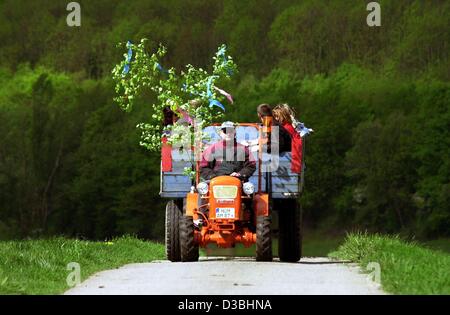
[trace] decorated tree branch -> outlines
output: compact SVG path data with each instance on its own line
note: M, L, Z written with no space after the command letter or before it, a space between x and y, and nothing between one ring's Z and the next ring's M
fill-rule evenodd
M142 39L140 43L136 45L129 42L121 45L127 48L123 61L116 65L112 72L117 95L114 99L122 109L127 112L131 111L137 98L143 91L148 90L154 92L157 97L157 103L152 105L152 113L148 121L136 125L142 132L140 144L150 150L155 151L161 148L162 137L166 137L170 143L181 141L186 132L176 132L177 124L163 127L164 110L170 109L176 115L186 118L192 135L195 128L200 129L223 117L225 109L223 103L227 101L232 102L231 96L215 85L220 81L229 79L237 72L237 68L231 57L227 55L226 46L221 45L213 58L213 64L211 73L201 68L196 68L190 64L186 65L184 69L178 73L174 68L165 68L161 61L168 51L161 44L155 53L149 54L146 50L146 39Z

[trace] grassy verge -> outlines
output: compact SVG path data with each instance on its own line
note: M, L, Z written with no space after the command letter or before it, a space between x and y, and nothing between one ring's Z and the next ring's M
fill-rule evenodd
M367 266L369 262L376 262L380 264L381 270L381 281L383 288L386 292L397 294L450 294L450 255L442 251L436 251L422 247L414 243L408 243L401 240L397 237L392 237L376 235L360 234L349 234L342 245L336 251L329 254L330 257L340 259L350 260L358 263L363 267Z
M115 268L128 263L147 262L157 259L164 259L164 245L142 241L132 237L122 237L108 242L95 242L58 238L44 240L0 241L0 294L59 294L69 289L66 280L72 270L67 270L67 264L74 261L80 265L81 277L82 281L94 273L103 270Z

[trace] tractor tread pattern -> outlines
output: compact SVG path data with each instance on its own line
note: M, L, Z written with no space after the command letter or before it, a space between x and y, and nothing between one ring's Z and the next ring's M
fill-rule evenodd
M182 216L180 220L180 237L181 259L182 262L187 262L198 261L199 255L199 246L195 243L194 236L195 226L194 228L193 218L190 216Z
M181 260L180 246L179 233L179 220L182 214L179 206L176 201L172 200L167 203L166 207L165 220L165 244L166 256L168 260L173 262L177 262Z
M272 252L272 248L271 225L271 216L258 216L257 218L256 235L257 233L256 240L256 261L272 261L273 257Z

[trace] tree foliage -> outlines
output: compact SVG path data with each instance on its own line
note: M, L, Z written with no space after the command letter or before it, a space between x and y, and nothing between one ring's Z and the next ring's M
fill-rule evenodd
M255 108L260 103L288 103L295 108L300 119L316 131L306 142L306 188L301 199L308 223L314 227L359 228L378 231L401 232L430 237L449 235L450 217L450 151L450 79L449 64L450 1L379 1L382 9L382 27L366 26L366 4L339 0L272 1L145 0L80 0L83 26L70 28L66 23L66 0L5 0L0 2L0 229L0 239L55 234L101 239L127 233L155 239L162 239L165 201L159 197L159 153L144 149L159 147L161 108L168 105L195 113L188 100L199 98L203 103L201 116L207 121L214 119L252 122L257 120ZM235 101L223 112L217 107L210 108L207 87L210 76L215 85L231 93ZM117 46L117 42L132 42L133 56L128 74L124 74L126 45ZM222 66L223 57L216 56L223 42L227 44L227 66ZM222 101L221 95L212 90L213 98ZM231 68L235 80L226 80ZM169 72L157 70L156 62ZM115 65L114 80L109 77ZM129 113L122 112L116 102Z
M160 63L167 51L164 46L160 46L157 52L149 56L145 50L145 38L137 45L127 43L128 53L124 55L125 60L115 66L113 70L113 78L116 83L116 92L118 96L114 99L123 110L130 111L136 98L146 89L152 91L156 96L158 103L152 105L152 112L151 119L137 125L142 131L142 138L140 144L150 150L156 150L161 147L162 123L164 119L163 112L164 108L169 108L176 114L181 116L183 112L192 117L195 121L191 128L196 124L198 129L210 124L210 123L223 117L223 111L219 111L215 106L221 107L225 97L215 90L215 84L221 80L228 79L238 71L231 57L226 55L226 45L221 45L213 59L214 63L211 75L203 68L196 68L189 63L179 74L174 68L165 69ZM174 141L173 137L169 137L169 141ZM133 51L136 56L132 58ZM174 132L171 136L178 134Z

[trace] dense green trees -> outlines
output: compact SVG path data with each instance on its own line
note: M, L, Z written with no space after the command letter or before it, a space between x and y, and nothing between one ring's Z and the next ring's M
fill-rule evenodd
M300 117L317 131L307 139L307 153L306 190L302 200L309 218L328 226L347 224L363 228L394 232L399 230L433 236L448 232L450 214L448 199L450 191L448 185L450 173L448 169L450 112L449 100L450 84L434 80L414 79L376 72L344 63L332 74L301 78L286 70L277 69L259 82L250 76L243 80L237 90L237 99L240 103L231 108L230 117L254 119L254 114L246 104L264 101L272 102L287 101L295 106Z
M382 9L382 27L367 27L365 3L340 0L324 1L238 1L112 0L80 1L82 9L82 28L71 28L66 25L66 1L49 1L4 0L0 2L0 221L0 238L32 236L44 233L73 235L92 238L102 238L125 233L136 233L147 238L161 238L163 230L163 201L159 197L159 157L141 148L136 123L147 120L154 95L145 95L138 100L134 112L127 116L113 103L114 87L110 77L113 66L122 59L123 50L116 47L117 43L131 40L136 43L143 37L149 37L149 46L155 49L160 41L168 47L168 54L162 62L179 69L189 62L197 67L206 67L218 46L225 42L241 71L233 81L222 87L233 94L236 104L227 105L227 119L256 121L255 107L260 103L288 102L296 108L301 120L317 131L307 141L306 190L302 200L309 222L315 226L365 228L384 231L403 231L422 236L436 236L450 233L450 151L450 70L449 46L450 30L450 3L446 1L379 1Z
M138 146L139 138L135 128L136 123L142 120L145 110L136 111L128 118L113 102L114 91L112 82L108 80L94 81L90 80L76 81L68 76L57 74L43 68L32 70L24 66L14 76L10 75L3 83L1 89L0 123L2 134L0 161L0 199L1 203L0 220L1 237L15 237L47 233L75 235L94 238L102 238L125 233L137 233L148 238L159 238L163 230L162 225L152 222L162 222L163 212L156 210L163 202L158 198L159 182L157 175L159 171L159 156L150 154ZM149 211L154 205L156 211Z

